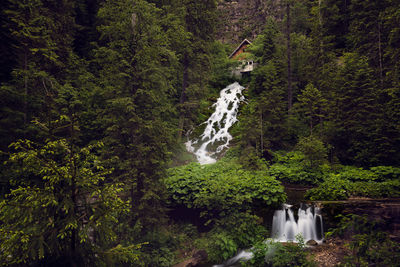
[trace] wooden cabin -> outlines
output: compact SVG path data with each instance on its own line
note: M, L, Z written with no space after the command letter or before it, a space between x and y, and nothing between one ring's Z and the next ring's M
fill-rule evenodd
M237 60L241 62L240 63L239 65L236 69L232 71L232 75L237 77L240 78L244 75L248 75L250 72L254 70L255 64L252 60L247 60L243 54L245 51L246 53L246 49L251 43L248 39L244 39L238 47L233 51L229 57L231 59Z

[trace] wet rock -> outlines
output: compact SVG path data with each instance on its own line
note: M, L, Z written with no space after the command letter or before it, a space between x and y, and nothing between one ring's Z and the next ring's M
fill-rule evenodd
M311 246L316 246L319 244L314 240L310 240L306 242L306 245Z

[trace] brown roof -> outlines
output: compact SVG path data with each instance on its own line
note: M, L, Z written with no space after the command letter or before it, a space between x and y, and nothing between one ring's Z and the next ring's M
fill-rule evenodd
M244 45L248 45L252 43L249 40L245 39L244 39L238 47L233 51L229 57L230 58L232 58Z

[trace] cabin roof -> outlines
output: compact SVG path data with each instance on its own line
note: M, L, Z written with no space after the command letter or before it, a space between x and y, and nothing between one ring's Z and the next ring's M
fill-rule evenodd
M230 58L232 58L242 47L242 46L251 44L251 43L249 40L245 39L244 39L238 47L233 51L229 57Z

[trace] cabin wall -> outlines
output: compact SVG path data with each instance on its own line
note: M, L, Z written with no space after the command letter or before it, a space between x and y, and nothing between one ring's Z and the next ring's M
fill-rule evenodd
M245 51L245 49L249 46L247 45L243 45L232 57L232 59L239 60L243 60L245 58L244 55L242 55Z

